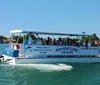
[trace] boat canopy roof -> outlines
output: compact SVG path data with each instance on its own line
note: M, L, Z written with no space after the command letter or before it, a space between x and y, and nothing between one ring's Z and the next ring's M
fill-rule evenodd
M18 33L28 33L39 34L52 35L59 35L72 36L92 36L89 34L76 34L66 33L62 33L50 32L45 32L35 31L31 31L19 30L13 30L9 32L13 34Z

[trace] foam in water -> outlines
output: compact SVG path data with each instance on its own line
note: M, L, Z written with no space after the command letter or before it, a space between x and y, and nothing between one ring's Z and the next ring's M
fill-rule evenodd
M66 70L70 70L74 67L64 64L16 64L16 66L24 66L33 68L44 71L57 71Z
M18 64L12 65L8 65L4 64L6 65L0 65L3 66L19 66L28 67L36 69L43 71L58 71L67 70L71 70L73 67L69 65L63 64Z

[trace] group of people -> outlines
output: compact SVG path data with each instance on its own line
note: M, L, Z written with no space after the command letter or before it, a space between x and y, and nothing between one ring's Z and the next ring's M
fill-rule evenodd
M24 44L34 45L33 44L37 45L35 44L40 45L53 45L66 46L89 46L87 47L94 46L100 46L100 42L97 41L97 42L93 40L87 40L87 41L83 38L78 39L80 38L73 38L65 37L67 38L63 37L65 38L58 37L60 38L53 38L49 37L45 38L42 37L42 38L38 36L32 35L34 34L30 34L28 35L24 38ZM11 42L12 42L12 41L11 40Z
M93 46L93 43L89 41L83 41L78 39L72 38L62 38L54 39L56 38L53 39L49 37L46 39L44 39L44 41L43 41L45 45L55 45L66 46L64 45L71 46L89 46L89 48L92 44ZM42 40L43 40L43 39L42 39Z
M28 37L27 36L24 42L24 44L31 44L44 45L55 45L66 46L64 45L71 46L89 46L87 47L94 46L99 46L100 44L100 43L98 44L95 43L95 41L86 41L81 39L73 38L68 38L70 37L66 38L49 38L51 37L43 38L37 37L34 39L33 40L31 36Z

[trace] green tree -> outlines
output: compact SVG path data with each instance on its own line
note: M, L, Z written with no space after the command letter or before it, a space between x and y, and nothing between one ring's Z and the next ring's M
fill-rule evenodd
M4 36L2 35L0 35L0 36L0 42L5 42L3 41L8 39Z

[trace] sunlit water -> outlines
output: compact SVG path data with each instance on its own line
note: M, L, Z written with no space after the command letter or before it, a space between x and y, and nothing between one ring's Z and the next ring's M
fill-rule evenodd
M81 63L73 64L64 64L61 63L57 64L22 64L12 65L0 64L0 85L100 85L100 63L92 64L79 64ZM7 47L9 45L0 45L0 53L2 53L3 49Z

